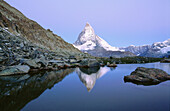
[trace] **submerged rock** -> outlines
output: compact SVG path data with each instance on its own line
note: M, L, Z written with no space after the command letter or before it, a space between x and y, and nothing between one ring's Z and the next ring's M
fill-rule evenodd
M131 75L125 76L124 79L125 82L131 82L137 84L146 85L150 85L159 84L161 82L168 80L170 80L170 75L169 75L164 71L160 69L150 68L138 67L136 70L131 73Z
M0 72L0 75L3 76L11 75L18 74L24 74L29 72L30 68L29 66L25 65L18 65L14 66L8 67Z

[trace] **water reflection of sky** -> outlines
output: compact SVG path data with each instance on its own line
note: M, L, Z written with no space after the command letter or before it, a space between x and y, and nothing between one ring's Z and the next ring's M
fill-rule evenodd
M120 64L116 69L112 70L106 67L101 68L95 72L95 70L90 70L85 73L83 69L77 69L72 73L67 76L60 82L56 84L50 89L45 90L41 95L27 104L22 110L25 111L35 111L39 110L44 111L53 111L57 110L62 111L71 111L69 110L77 111L81 111L85 110L92 111L113 111L111 110L120 111L169 111L170 97L170 81L164 82L158 85L152 86L147 86L137 85L130 83L124 83L123 78L125 75L129 75L132 71L136 69L136 67L140 67L159 68L165 71L169 72L169 64L150 63L152 64ZM89 93L85 87L85 86L93 89Z

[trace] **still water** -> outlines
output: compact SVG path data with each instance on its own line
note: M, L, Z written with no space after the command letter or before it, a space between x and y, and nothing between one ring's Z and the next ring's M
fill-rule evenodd
M78 69L80 68L61 70L59 71L43 72L36 74L21 76L0 77L0 111L16 111L20 110L25 111L170 111L170 81L163 82L157 85L148 86L138 85L131 83L124 83L123 76L128 75L138 67L157 68L161 69L165 71L170 74L170 64L166 63L151 63L147 64L120 64L116 69L105 67L89 69Z

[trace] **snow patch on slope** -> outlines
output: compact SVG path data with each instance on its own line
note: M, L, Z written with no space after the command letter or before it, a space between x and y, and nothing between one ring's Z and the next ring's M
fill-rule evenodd
M74 45L74 44L72 45L80 50L91 50L95 49L96 45L94 42L90 41L86 41L84 44L80 45Z
M161 49L160 50L161 53L168 53L166 52L170 51L170 46L166 47L165 47Z
M98 36L96 36L97 41L99 46L102 47L108 51L119 51L119 48L115 47L113 47L110 45L104 40Z

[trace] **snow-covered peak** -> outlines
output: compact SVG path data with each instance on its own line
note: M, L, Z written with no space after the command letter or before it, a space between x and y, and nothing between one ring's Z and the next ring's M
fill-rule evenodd
M87 22L84 29L88 29L86 30L90 29L91 30L92 29L93 30L92 26Z
M95 42L95 36L96 36L94 31L90 24L88 23L86 23L85 28L83 30L79 35L78 39L77 40L74 44L76 46L82 45L85 44L85 43L88 44L85 42L89 42L89 40L91 44L91 42Z
M152 44L152 48L155 49L161 49L167 47L169 47L170 45L170 39L167 40L163 41L165 42L157 42Z
M84 51L88 50L92 50L96 48L97 47L101 47L107 50L108 51L118 51L119 49L120 48L113 47L110 45L104 40L95 34L94 30L90 24L88 23L86 23L86 25L82 32L80 33L78 38L77 40L73 45L80 50Z
M152 45L153 49L157 49L160 50L161 53L168 53L166 52L170 51L170 39L167 39L169 40L165 40L164 42L157 42Z
M164 54L168 52L169 50L170 52L170 39L167 40L163 42L156 42L151 45L147 45L137 46L131 45L127 47L120 48L120 49L131 52L137 55L142 55L148 53L146 52L153 53L157 53Z
M163 42L163 44L170 45L170 39L166 40Z

